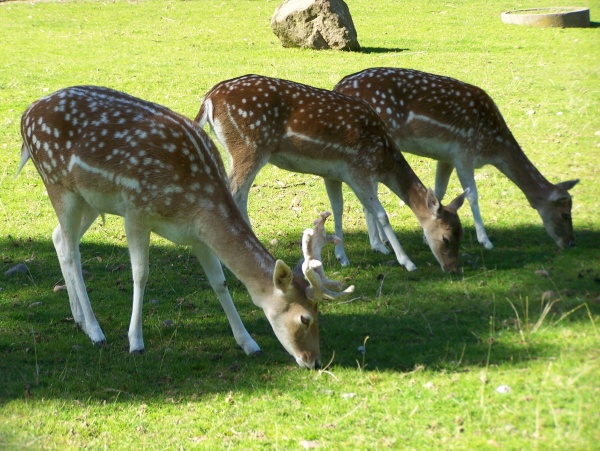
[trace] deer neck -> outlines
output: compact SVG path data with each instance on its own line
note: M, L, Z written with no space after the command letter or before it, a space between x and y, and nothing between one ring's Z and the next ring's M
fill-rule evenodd
M275 266L275 259L265 248L239 214L227 223L209 227L203 227L203 221L198 221L197 228L200 232L201 241L211 244L211 248L225 266L246 286L254 304L264 309L263 303L267 296L273 289L273 274Z
M540 172L531 162L523 152L514 138L504 145L501 152L493 152L498 156L495 160L494 165L522 191L533 208L537 208L538 205L547 198L547 193L552 190L553 186Z
M432 216L427 207L427 189L399 151L394 151L391 160L382 166L386 168L380 178L380 182L387 186L391 190L411 209L421 224L428 218Z

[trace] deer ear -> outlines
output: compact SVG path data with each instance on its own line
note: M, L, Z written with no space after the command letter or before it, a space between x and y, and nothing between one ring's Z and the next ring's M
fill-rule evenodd
M440 215L442 206L440 202L435 195L433 191L429 188L427 190L427 207L431 214L437 217Z
M456 213L460 207L462 207L463 204L467 194L468 194L470 190L468 187L463 193L456 198L449 204L447 206L448 209L453 212Z
M567 191L574 187L579 181L579 179L568 181L560 182L555 185L557 189L553 189L549 197L549 201L554 202L567 202L571 200L571 195Z
M284 292L288 290L293 278L293 274L291 270L286 263L281 260L277 260L273 276L273 280L275 287Z
M568 191L568 190L572 189L575 185L579 183L580 180L579 179L575 179L575 180L566 181L557 183L556 184L557 187Z

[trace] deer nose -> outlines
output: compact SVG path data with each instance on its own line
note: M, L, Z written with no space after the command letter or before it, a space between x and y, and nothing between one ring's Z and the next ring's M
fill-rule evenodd
M316 360L314 363L314 369L317 370L321 368L321 362L320 360Z
M442 267L443 271L449 273L455 273L459 272L457 263L451 263L453 264L449 264Z
M568 240L560 239L556 241L557 245L562 249L566 249L571 248L575 246L575 240L573 239Z

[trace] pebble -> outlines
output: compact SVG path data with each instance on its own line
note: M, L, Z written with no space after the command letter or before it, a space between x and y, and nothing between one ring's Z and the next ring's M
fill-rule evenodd
M11 276L16 273L26 273L28 272L28 268L24 263L20 263L5 271L5 276Z

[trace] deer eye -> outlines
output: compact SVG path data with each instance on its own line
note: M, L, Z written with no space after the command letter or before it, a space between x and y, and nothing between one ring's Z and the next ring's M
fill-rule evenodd
M450 245L450 241L447 237L443 236L442 238L444 243L448 245L449 243Z
M312 318L309 316L301 315L300 318L301 323L308 327L311 323L312 322Z
M564 220L570 221L572 217L570 213L562 213L561 215Z

